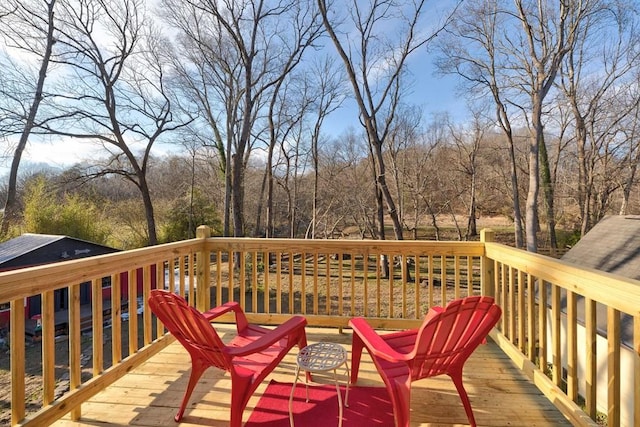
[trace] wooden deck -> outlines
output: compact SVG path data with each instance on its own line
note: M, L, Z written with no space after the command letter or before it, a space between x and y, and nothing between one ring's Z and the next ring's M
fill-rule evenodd
M176 341L148 361L82 405L82 419L77 422L62 418L54 426L122 426L126 425L149 426L228 426L230 378L216 369L208 369L195 390L182 422L177 424L173 420L187 383L190 363L188 355ZM565 426L571 425L494 343L490 342L478 348L465 367L465 385L470 397L478 425L483 426ZM429 426L445 426L468 425L467 418L452 381L446 376L414 382L412 393L412 425ZM292 382L297 352L295 348L262 384L249 402L242 418L246 421L270 379L286 382ZM334 329L307 328L309 343L321 341L339 342L350 350L351 331L346 329L342 335ZM365 350L358 384L382 386L382 382ZM231 326L222 326L218 330L232 332Z

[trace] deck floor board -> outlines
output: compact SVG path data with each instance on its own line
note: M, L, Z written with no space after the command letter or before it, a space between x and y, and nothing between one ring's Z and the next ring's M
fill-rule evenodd
M176 424L173 420L188 380L190 365L189 357L177 341L82 405L82 419L73 422L67 416L52 425L59 427L120 426L128 425L143 426L228 426L231 378L215 368L207 370L194 392L182 422ZM465 368L465 384L479 426L571 426L568 420L556 409L491 340L487 345L482 345L469 360ZM412 387L412 425L436 427L468 425L467 418L452 381L446 376L416 381ZM295 348L260 386L248 404L243 417L245 422L271 379L283 382L292 382L297 350ZM349 329L341 334L336 329L307 328L308 343L324 341L340 342L350 351L351 335ZM384 386L371 360L365 350L363 356L358 385L371 386ZM231 327L226 325L218 328L228 339L232 332Z

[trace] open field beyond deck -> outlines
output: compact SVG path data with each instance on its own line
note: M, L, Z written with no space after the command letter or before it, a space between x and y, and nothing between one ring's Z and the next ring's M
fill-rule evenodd
M229 376L213 368L207 371L195 390L182 422L177 424L173 420L188 380L190 364L188 353L175 341L158 354L82 405L82 419L78 422L70 421L68 417L55 423L57 427L76 426L122 426L126 425L151 426L228 426L231 381ZM482 345L471 358L465 367L465 384L479 426L566 426L570 424L496 345L489 341L488 345ZM418 381L412 385L412 425L429 426L469 425L465 413L452 381L446 376ZM275 371L269 375L250 400L243 418L245 422L271 379L283 382L293 382L297 348L294 348ZM345 329L342 334L336 329L307 328L308 343L323 341L339 342L350 350L351 330ZM384 386L365 350L358 385ZM222 325L217 327L223 338L230 336L233 330L231 325Z

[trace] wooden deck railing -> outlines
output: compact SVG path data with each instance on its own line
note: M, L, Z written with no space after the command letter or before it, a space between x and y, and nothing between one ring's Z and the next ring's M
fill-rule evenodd
M137 296L144 301L153 287L176 290L201 310L229 300L239 301L251 321L276 325L294 313L305 315L311 325L344 328L352 316L365 316L379 328L401 328L417 326L428 308L461 297L480 293L495 295L505 313L492 337L574 424L593 425L597 408L604 408L610 425L640 425L640 312L640 283L573 267L552 259L492 243L491 232L483 232L483 242L374 241L209 238L206 227L200 227L198 239L0 274L0 303L11 301L11 374L12 378L11 423L15 425L46 425L68 413L78 420L82 403L172 342L144 304L143 314L136 316ZM25 358L26 352L24 298L42 295L42 342L42 376L42 390L38 402L27 401L25 390ZM55 396L60 350L56 343L53 301L56 290L69 288L68 353L69 392ZM92 292L92 338L84 337L81 330L80 286L90 281ZM597 344L597 303L606 308L608 327L604 351ZM621 344L621 328L630 317L620 317L620 312L631 317L633 349ZM103 317L103 278L110 278L110 319ZM83 363L90 352L92 368L90 374L83 373ZM586 371L579 368L581 354L588 355ZM124 292L127 296L124 306L130 314L124 323L122 313ZM634 388L628 393L621 371ZM594 389L607 389L605 401ZM37 412L27 411L27 405L41 407ZM584 317L586 334L579 331ZM604 367L597 362L603 356L607 361ZM587 415L579 408L582 398ZM602 380L598 370L607 372ZM587 317L580 315L582 306Z

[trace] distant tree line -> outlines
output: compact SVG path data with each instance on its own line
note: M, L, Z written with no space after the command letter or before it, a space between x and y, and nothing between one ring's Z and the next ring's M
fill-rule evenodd
M578 239L606 214L638 213L638 146L639 12L635 3L600 0L561 2L522 0L485 0L451 1L448 10L436 10L426 1L334 1L318 0L270 1L161 0L156 10L143 0L7 0L0 5L0 33L6 49L0 54L0 136L12 162L10 173L1 193L5 206L0 233L6 238L24 231L74 234L126 248L193 237L195 227L206 222L224 236L332 238L348 234L379 239L440 238L440 219L450 217L459 239L474 239L479 216L504 215L514 220L514 245L537 252L541 235L553 250L559 246L557 227L573 231ZM419 106L406 103L413 78L410 61L420 55L431 55L440 72L457 76L469 109L466 118L453 120L448 112L425 118ZM100 146L103 154L66 170L30 172L19 166L26 145L35 140L53 139ZM338 114L346 97L356 102L360 121L343 134L334 135L325 123L329 114ZM162 157L158 150L160 145L174 144L182 154Z

